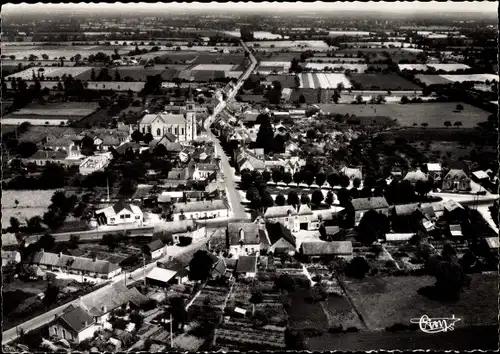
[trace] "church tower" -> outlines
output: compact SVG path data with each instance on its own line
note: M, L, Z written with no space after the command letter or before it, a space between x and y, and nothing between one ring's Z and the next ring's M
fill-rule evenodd
M197 136L196 112L196 111L191 88L189 85L188 94L188 98L187 98L184 110L184 116L186 120L186 141L196 140Z

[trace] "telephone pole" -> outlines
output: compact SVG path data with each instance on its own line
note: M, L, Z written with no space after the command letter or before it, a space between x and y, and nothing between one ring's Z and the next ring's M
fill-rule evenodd
M170 310L170 340L171 348L173 348L173 341L172 326L172 317L171 308Z
M143 271L144 283L145 288L146 286L146 276L145 271L146 267L144 253L143 256Z

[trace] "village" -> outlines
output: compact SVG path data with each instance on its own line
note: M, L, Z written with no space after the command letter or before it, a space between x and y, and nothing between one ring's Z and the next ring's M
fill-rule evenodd
M234 29L236 18L222 16L217 22L222 29L211 29L212 18L191 14L200 28L186 28L184 34L162 24L157 31L182 38L162 39L152 32L156 22L142 21L143 31L127 35L134 18L123 17L121 37L96 30L95 21L113 30L118 24L102 15L91 21L77 17L50 24L46 30L33 29L13 14L6 17L8 42L2 45L2 195L3 351L98 352L130 351L372 350L437 349L425 347L427 338L411 320L423 315L460 317L454 332L442 336L441 350L493 349L497 332L498 228L499 181L497 152L498 64L490 55L491 43L499 38L493 28L450 21L447 29L419 32L399 24L389 33L380 24L365 32L346 29L363 23L355 19L338 34L332 24L326 34L311 16L305 30L291 29L294 17L264 18L262 24ZM164 22L186 23L182 14ZM459 46L482 47L482 51L457 50ZM406 19L411 28L424 27Z

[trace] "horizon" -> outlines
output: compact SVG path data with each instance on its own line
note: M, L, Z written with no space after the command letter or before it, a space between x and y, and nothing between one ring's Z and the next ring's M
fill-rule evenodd
M453 1L442 2L431 1L427 3L419 2L376 2L372 1L366 2L355 1L348 3L343 2L331 3L317 1L309 3L300 2L290 3L273 3L269 2L257 3L245 3L241 2L219 3L215 2L207 3L194 2L190 3L126 3L122 2L89 4L85 3L57 4L46 4L42 3L30 4L23 3L19 4L4 4L3 13L12 14L43 11L73 12L118 11L132 10L137 12L162 11L189 12L218 11L243 12L274 12L278 10L286 12L314 12L318 11L361 12L371 11L381 13L431 13L442 12L465 13L497 13L497 2L474 1L452 2Z

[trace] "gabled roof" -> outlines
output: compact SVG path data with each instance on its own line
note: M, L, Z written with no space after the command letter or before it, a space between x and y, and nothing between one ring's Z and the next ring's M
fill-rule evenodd
M352 200L352 204L354 208L354 210L366 210L383 208L387 208L390 206L389 205L384 197L372 197L370 198L360 198L354 199Z
M191 212L205 212L214 210L218 210L227 209L228 207L223 200L213 200L209 201L200 201L185 203L174 203L174 213L180 213L182 209L183 213Z
M297 215L297 212L293 206L273 206L268 208L264 214L264 218L270 218L285 217L289 215Z
M253 256L240 256L238 259L236 266L235 272L238 273L256 273L257 269L257 257Z
M164 247L164 245L162 241L158 239L154 241L153 241L146 245L147 248L152 252L160 249Z
M108 274L120 268L119 266L108 261L81 257L71 256L63 254L59 254L40 251L33 258L33 263L60 268L62 267L91 273Z
M396 214L400 216L405 215L409 215L413 213L415 211L419 209L419 204L417 203L410 203L412 204L408 204L398 205L394 206L394 210Z
M451 212L458 209L463 210L464 210L463 206L459 203L454 200L451 200L451 199L447 201L442 203L443 206L446 211Z
M124 202L126 201L121 200L120 201L113 205L113 209L115 212L117 214L124 209L125 209L133 213L133 211L129 203Z
M499 238L497 237L487 237L489 238L485 238L485 240L489 248L494 249L498 249L499 247Z
M293 246L297 245L296 244L295 238L289 229L282 224L278 222L273 223L271 222L267 222L266 225L267 234L272 246L282 238L288 242Z
M406 180L412 182L422 181L424 182L428 180L428 176L423 172L421 170L417 170L415 171L411 171L406 174L404 178L404 180Z
M167 113L169 114L146 114L139 122L139 124L151 124L157 119L164 123L165 124L185 124L186 120L183 115L179 114L173 114Z
M65 151L61 151L57 150L58 151L47 150L49 151L42 150L38 150L37 152L27 159L32 159L53 160L59 160L64 159L67 157L67 153Z
M255 223L245 222L230 222L228 225L228 231L229 245L238 245L240 241L240 230L243 231L243 240L244 244L258 244L261 242L259 229L259 224Z
M174 278L177 273L176 271L158 267L155 267L147 276L147 278L150 279L161 281L166 283L167 282Z
M352 245L351 241L332 241L330 242L319 241L315 242L303 242L301 245L302 253L309 256L322 255L351 255L353 251Z
M71 329L78 334L80 332L94 323L93 318L83 309L79 306L69 305L64 311L62 315L58 319L66 324Z
M487 179L489 178L488 174L484 171L480 170L476 171L475 170L472 174L478 179Z
M444 180L455 179L468 179L468 177L466 173L463 170L459 169L451 169L446 175L444 178Z
M97 291L90 294L90 296L84 297L81 298L80 302L83 307L88 310L91 315L96 316L101 316L125 304L138 297L138 290L134 288L130 289L127 289L123 282L118 282L102 291Z

